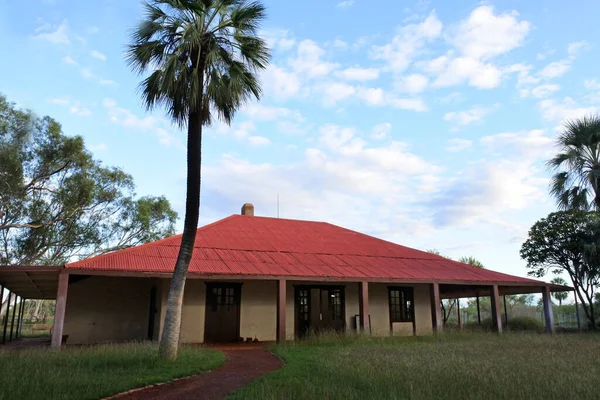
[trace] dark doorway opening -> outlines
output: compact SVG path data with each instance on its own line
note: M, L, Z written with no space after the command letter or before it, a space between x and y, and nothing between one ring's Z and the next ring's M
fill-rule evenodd
M345 328L345 291L343 286L295 286L295 333L296 337L303 337L310 333L317 333L325 331L343 331Z
M210 283L206 282L207 286L204 341L208 343L223 343L238 342L240 334L240 315L241 293L241 283Z

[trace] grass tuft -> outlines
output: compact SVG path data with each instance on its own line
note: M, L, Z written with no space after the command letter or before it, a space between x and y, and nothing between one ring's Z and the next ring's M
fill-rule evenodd
M220 352L197 347L182 347L177 360L173 362L166 362L159 359L157 345L150 343L130 343L126 344L110 344L87 347L67 347L60 351L53 351L47 348L16 350L0 349L0 400L17 399L97 399L128 390L195 374L218 367L224 362L224 356Z

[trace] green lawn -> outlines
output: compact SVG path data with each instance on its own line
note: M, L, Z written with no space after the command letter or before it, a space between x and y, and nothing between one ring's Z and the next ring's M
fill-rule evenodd
M273 346L272 350L286 361L285 367L256 381L234 393L231 399L454 399L598 399L600 395L600 336L592 334L549 335L512 333L503 335L485 334L442 335L437 337L373 339L369 338L327 339L310 343Z
M163 362L158 359L157 346L147 343L139 344L105 345L81 348L66 348L57 353L48 349L26 350L0 350L0 400L29 399L96 399L153 383L167 381L172 379L191 375L217 367L225 361L221 352L201 348L183 347L176 362L172 363Z

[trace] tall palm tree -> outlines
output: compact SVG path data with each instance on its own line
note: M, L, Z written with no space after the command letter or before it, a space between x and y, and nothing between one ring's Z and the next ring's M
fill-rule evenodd
M551 181L550 192L555 198L560 209L569 209L600 210L600 115L590 115L577 120L571 120L566 123L562 132L558 135L556 143L559 149L559 153L547 163L550 168L556 172Z
M559 306L562 306L562 301L566 300L568 296L568 292L555 292L551 295L559 302ZM560 277L556 277L551 280L552 285L553 284L565 286L568 285L566 281Z
M139 73L151 72L139 85L143 101L148 110L161 106L165 108L173 122L183 128L187 125L187 183L186 206L183 235L170 286L162 336L160 341L159 352L163 359L173 360L177 357L183 297L187 270L192 256L199 216L201 176L201 147L203 126L209 125L215 116L226 123L230 123L236 111L246 102L261 95L261 88L256 74L267 66L270 56L266 43L258 35L259 25L266 15L264 6L257 1L235 0L150 0L145 3L145 17L133 32L127 52L127 60L133 70Z

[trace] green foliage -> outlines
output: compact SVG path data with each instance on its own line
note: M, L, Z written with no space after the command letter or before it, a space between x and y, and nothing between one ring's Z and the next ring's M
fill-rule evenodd
M466 257L464 256L457 260L462 263L467 264L480 268L485 269L485 267L482 262L471 256Z
M201 1L172 1L152 0L144 4L146 13L144 19L133 32L127 52L127 61L135 71L142 73L151 71L150 75L141 84L142 99L149 109L164 105L172 120L184 127L192 114L201 113L202 125L210 124L214 115L229 124L236 111L251 98L259 98L262 92L256 71L266 68L271 55L264 40L257 35L260 24L266 17L265 8L258 2L221 0Z
M556 144L560 151L555 157L548 161L548 166L556 172L551 181L550 192L555 198L560 209L578 209L587 210L591 209L600 210L600 115L590 115L577 120L568 121L565 125L563 132L558 135Z
M400 337L386 338L352 337L345 341L337 340L330 342L288 344L273 347L273 351L286 362L285 367L256 380L233 394L230 399L259 400L292 399L296 400L329 399L361 400L366 399L557 399L596 399L598 392L597 379L599 373L600 342L597 335L545 335L522 333L507 333L502 335L486 334L444 334L420 338ZM572 361L576 353L576 362Z
M506 326L506 322L504 318L502 318L502 325L505 330L517 332L525 331L540 332L544 332L544 325L536 319L531 317L521 316L515 316L513 317L509 316L508 321L508 326ZM482 319L480 327L478 324L472 324L466 328L477 331L482 330L488 332L494 332L493 320L489 317Z
M118 168L104 166L86 150L83 139L79 136L70 137L64 134L59 123L49 117L38 117L30 111L17 108L0 94L0 220L0 265L21 264L61 264L70 260L130 246L171 235L177 215L164 197L155 197L134 198L134 185L132 177Z
M562 306L562 302L567 299L568 295L568 292L564 291L566 292L556 292L552 293L552 296L559 302L559 306ZM567 282L563 279L560 277L556 277L551 280L551 283L558 285L566 286Z
M523 243L520 253L522 258L526 260L530 275L537 277L543 277L550 271L555 274L566 272L572 281L575 291L581 302L591 327L596 327L593 301L595 291L600 283L600 259L598 250L600 242L600 213L577 210L570 210L552 213L534 224L530 230L528 239Z
M184 347L177 362L164 362L158 358L155 344L148 343L131 343L127 344L101 345L92 347L72 348L68 347L58 352L50 351L46 348L15 351L0 349L0 391L0 399L60 399L65 400L98 399L128 390L195 374L218 367L224 362L224 355L218 351L192 347Z

